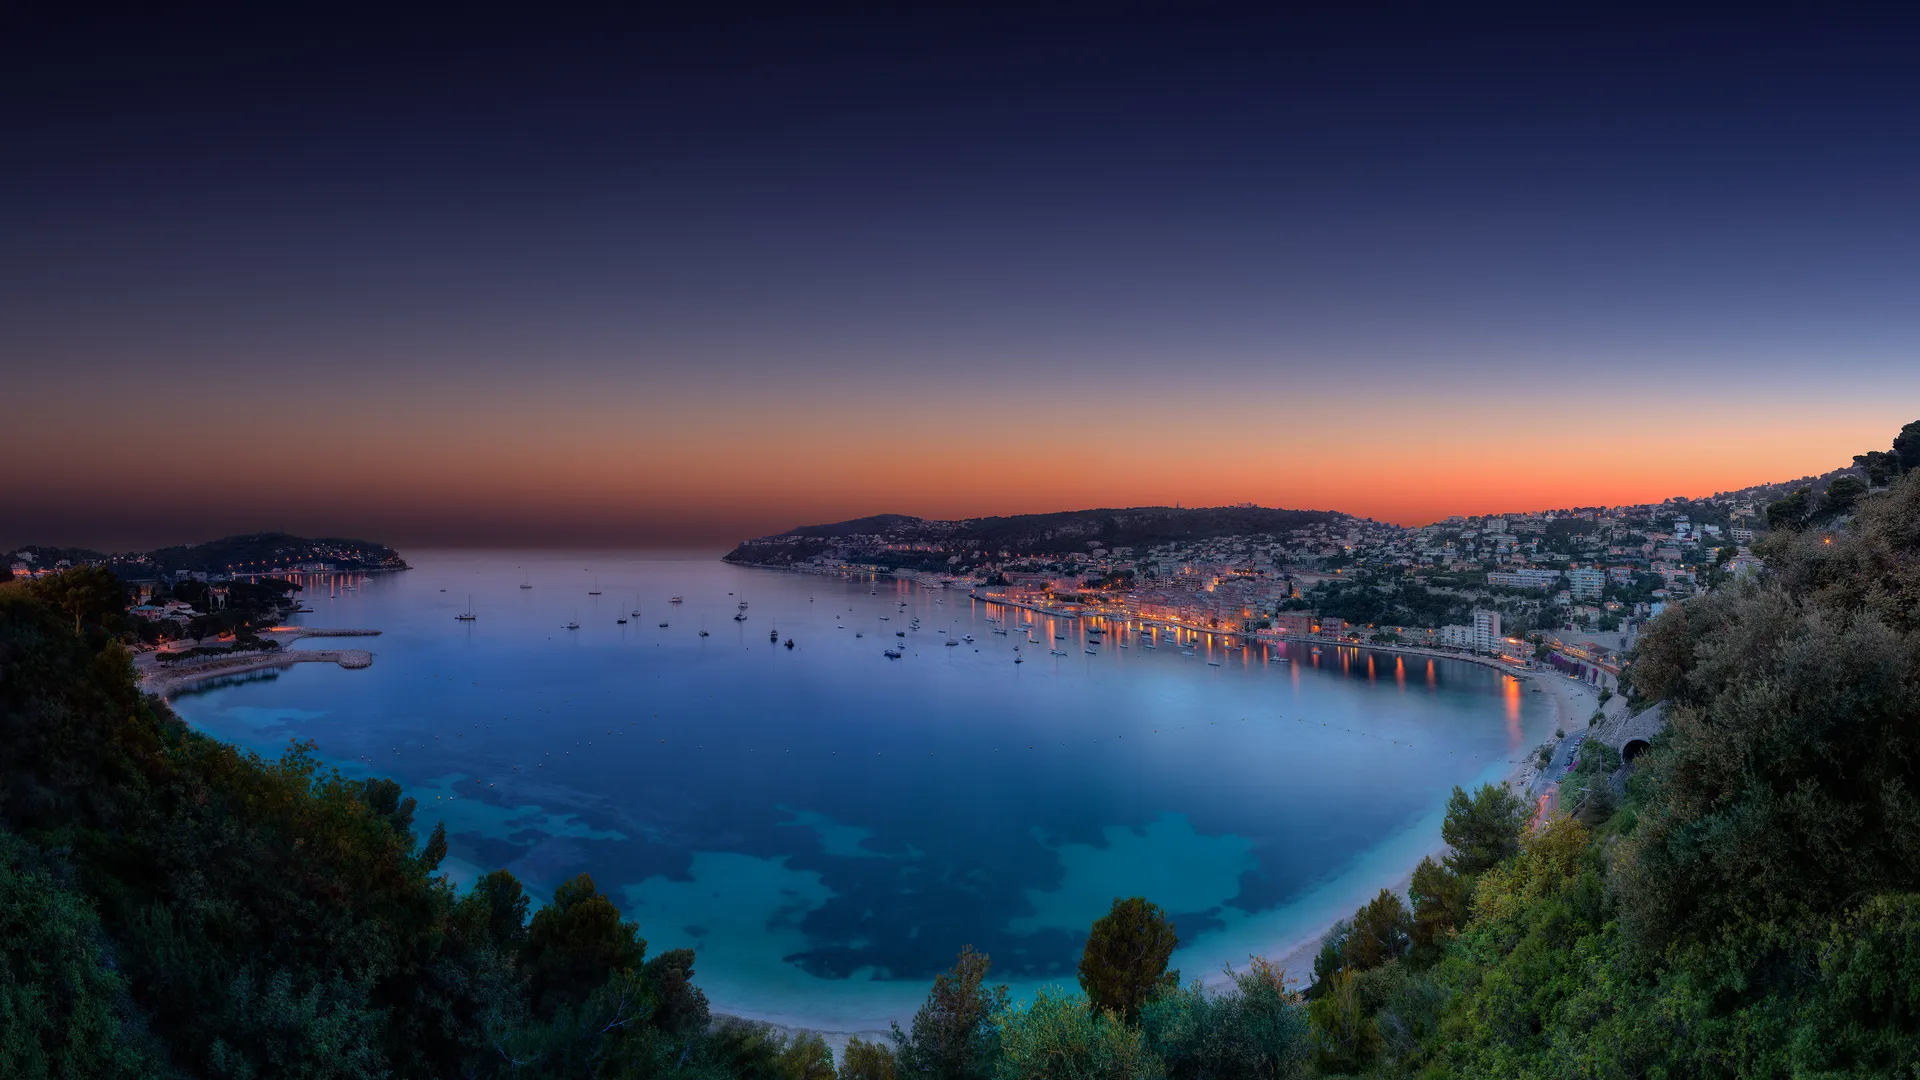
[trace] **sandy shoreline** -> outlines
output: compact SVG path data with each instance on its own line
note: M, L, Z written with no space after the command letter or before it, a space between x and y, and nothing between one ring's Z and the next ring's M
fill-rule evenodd
M1549 695L1554 711L1556 728L1571 733L1585 728L1594 706L1595 692L1585 684L1550 671L1524 671L1505 664L1489 664L1514 677L1533 684ZM1269 956L1283 966L1291 980L1304 986L1311 978L1313 960L1319 952L1322 940L1334 924L1330 921L1309 938L1290 942ZM1422 858L1442 856L1449 849L1437 832L1393 883L1381 882L1378 887L1386 888L1405 899L1410 888L1412 876ZM1529 747L1517 750L1524 756L1504 780L1509 788L1525 798L1538 771Z
M1549 695L1555 727L1571 734L1585 728L1595 706L1596 691L1586 684L1549 670L1523 670L1508 664L1487 663ZM1423 858L1440 858L1448 849L1436 828L1427 842L1416 846L1395 868L1358 891L1352 905L1337 918L1345 918L1383 887L1405 898L1414 872ZM716 1003L715 1017L765 1024L787 1035L810 1033L820 1035L838 1056L851 1036L870 1041L886 1039L887 1032L869 1024L840 1026L830 1024L814 1027L726 1012L722 1004ZM1264 955L1282 965L1292 983L1303 988L1311 979L1313 961L1321 948L1321 941L1337 920L1330 920L1310 934L1275 943ZM1538 771L1530 747L1518 747L1519 759L1503 781L1524 799ZM1225 980L1220 972L1188 972L1188 976L1198 975L1209 985L1217 985ZM1447 659L1465 659L1445 654L1430 654ZM1069 978L1061 984L1068 990L1074 989ZM1398 651L1416 652L1421 650L1404 648ZM907 1016L898 1021L905 1027Z

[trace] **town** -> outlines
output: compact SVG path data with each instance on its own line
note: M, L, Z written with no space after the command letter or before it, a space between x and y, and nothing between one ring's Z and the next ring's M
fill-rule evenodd
M1851 502L1867 489L1864 458L1856 466L1790 486L1776 485L1656 504L1465 516L1411 528L1333 513L1227 508L1280 519L1266 531L1226 531L1232 522L1189 520L1222 510L1091 511L1054 516L1024 531L1017 519L941 522L891 515L752 539L727 556L732 561L831 575L904 577L930 587L966 590L975 599L1067 617L1130 622L1259 640L1306 640L1440 651L1528 665L1544 663L1601 686L1613 686L1641 625L1680 599L1751 572L1759 565L1749 546L1782 514ZM1159 514L1159 532L1187 534L1155 542L1108 543L1102 536L1154 530L1114 515Z

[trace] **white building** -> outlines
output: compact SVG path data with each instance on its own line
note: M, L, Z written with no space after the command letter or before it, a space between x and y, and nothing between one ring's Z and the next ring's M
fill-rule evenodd
M1506 643L1501 631L1501 617L1498 612L1486 611L1474 611L1471 625L1449 625L1441 628L1440 637L1442 644L1452 647L1466 649L1481 653L1496 654L1502 651Z
M1513 571L1501 571L1489 572L1487 576L1488 584L1493 586L1546 589L1554 587L1561 578L1561 572L1556 570L1524 568Z
M1606 575L1604 571L1596 569L1570 569L1565 572L1569 583L1569 592L1573 597L1581 599L1597 599L1602 595L1606 581Z
M1474 611L1473 616L1473 648L1478 652L1493 653L1498 652L1504 643L1501 628L1501 617L1498 612L1484 611Z

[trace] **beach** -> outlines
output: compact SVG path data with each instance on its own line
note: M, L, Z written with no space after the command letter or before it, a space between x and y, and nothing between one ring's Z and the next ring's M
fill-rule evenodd
M1548 695L1554 711L1556 728L1570 735L1586 728L1597 704L1597 694L1592 686L1548 670L1523 671L1510 665L1498 664L1501 669ZM1313 961L1320 951L1322 941L1335 923L1330 920L1309 938L1296 938L1281 944L1268 958L1277 960L1291 980L1304 987L1311 978ZM1436 830L1430 841L1408 860L1397 878L1381 881L1377 887L1388 889L1404 898L1408 895L1413 874L1422 859L1429 857L1440 859L1449 848ZM1539 771L1531 747L1520 747L1517 752L1522 756L1504 782L1511 789L1531 802L1530 790Z

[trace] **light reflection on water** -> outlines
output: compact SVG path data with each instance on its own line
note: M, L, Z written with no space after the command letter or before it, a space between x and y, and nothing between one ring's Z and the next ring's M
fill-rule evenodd
M271 755L293 737L317 739L322 756L349 772L394 776L421 802L419 831L447 821L455 879L507 865L538 895L584 869L637 920L652 948L695 947L699 980L720 1009L794 1022L866 1028L908 1015L963 943L993 954L996 976L1025 989L1046 982L1070 983L1085 929L1114 896L1144 894L1173 912L1184 944L1176 959L1190 978L1293 943L1396 879L1434 842L1448 789L1503 775L1551 721L1512 681L1476 665L1420 659L1420 679L1407 680L1404 657L1351 648L1304 650L1226 649L1223 638L1159 635L1157 650L1116 626L1091 656L1080 623L975 603L962 593L736 568L705 556L600 553L458 553L409 555L417 569L310 588L308 625L379 627L369 670L305 664L181 697L175 707L201 728ZM880 650L904 641L906 657L888 661ZM457 623L471 596L477 620ZM1000 614L1016 632L990 633Z

